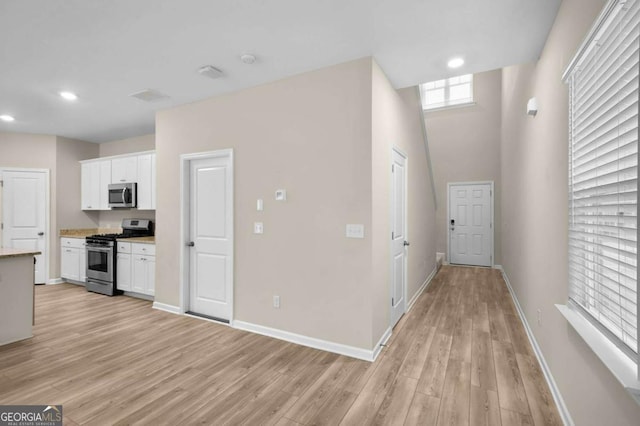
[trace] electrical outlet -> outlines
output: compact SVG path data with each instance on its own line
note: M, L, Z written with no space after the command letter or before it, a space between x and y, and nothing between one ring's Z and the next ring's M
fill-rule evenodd
M537 322L538 326L541 326L541 309L537 309Z
M280 296L276 295L274 295L273 298L273 307L276 308L280 309Z
M262 222L255 222L254 225L254 234L263 234L264 227Z

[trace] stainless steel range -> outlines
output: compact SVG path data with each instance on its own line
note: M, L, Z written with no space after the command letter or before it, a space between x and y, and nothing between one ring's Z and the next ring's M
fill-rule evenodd
M122 223L122 233L118 234L99 234L86 237L87 261L87 281L86 286L87 290L111 296L121 293L117 288L116 253L117 248L116 239L139 237L153 235L153 222L147 219L124 219Z

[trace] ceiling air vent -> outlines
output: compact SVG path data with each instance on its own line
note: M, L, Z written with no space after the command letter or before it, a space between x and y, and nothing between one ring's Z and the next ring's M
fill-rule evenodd
M146 102L156 102L165 99L169 98L169 96L155 90L151 89L145 89L143 90L129 95L129 96L140 100Z
M222 77L223 73L221 70L210 65L206 65L198 69L198 72L202 75L210 78L215 79Z

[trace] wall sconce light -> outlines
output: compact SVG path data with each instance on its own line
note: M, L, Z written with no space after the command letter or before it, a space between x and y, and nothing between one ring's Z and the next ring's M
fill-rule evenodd
M528 100L527 105L527 114L535 117L538 111L538 106L537 101L535 97L533 97Z

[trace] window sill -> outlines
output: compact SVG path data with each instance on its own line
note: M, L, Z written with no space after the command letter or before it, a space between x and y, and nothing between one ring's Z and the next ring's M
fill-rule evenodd
M471 101L473 102L469 102L445 106L433 108L426 108L428 109L423 108L423 112L426 113L434 112L443 111L460 108L475 106L477 102Z
M602 334L597 328L579 314L566 305L555 304L556 307L574 329L582 338L636 402L640 405L640 380L638 380L637 367L635 363L605 337Z

